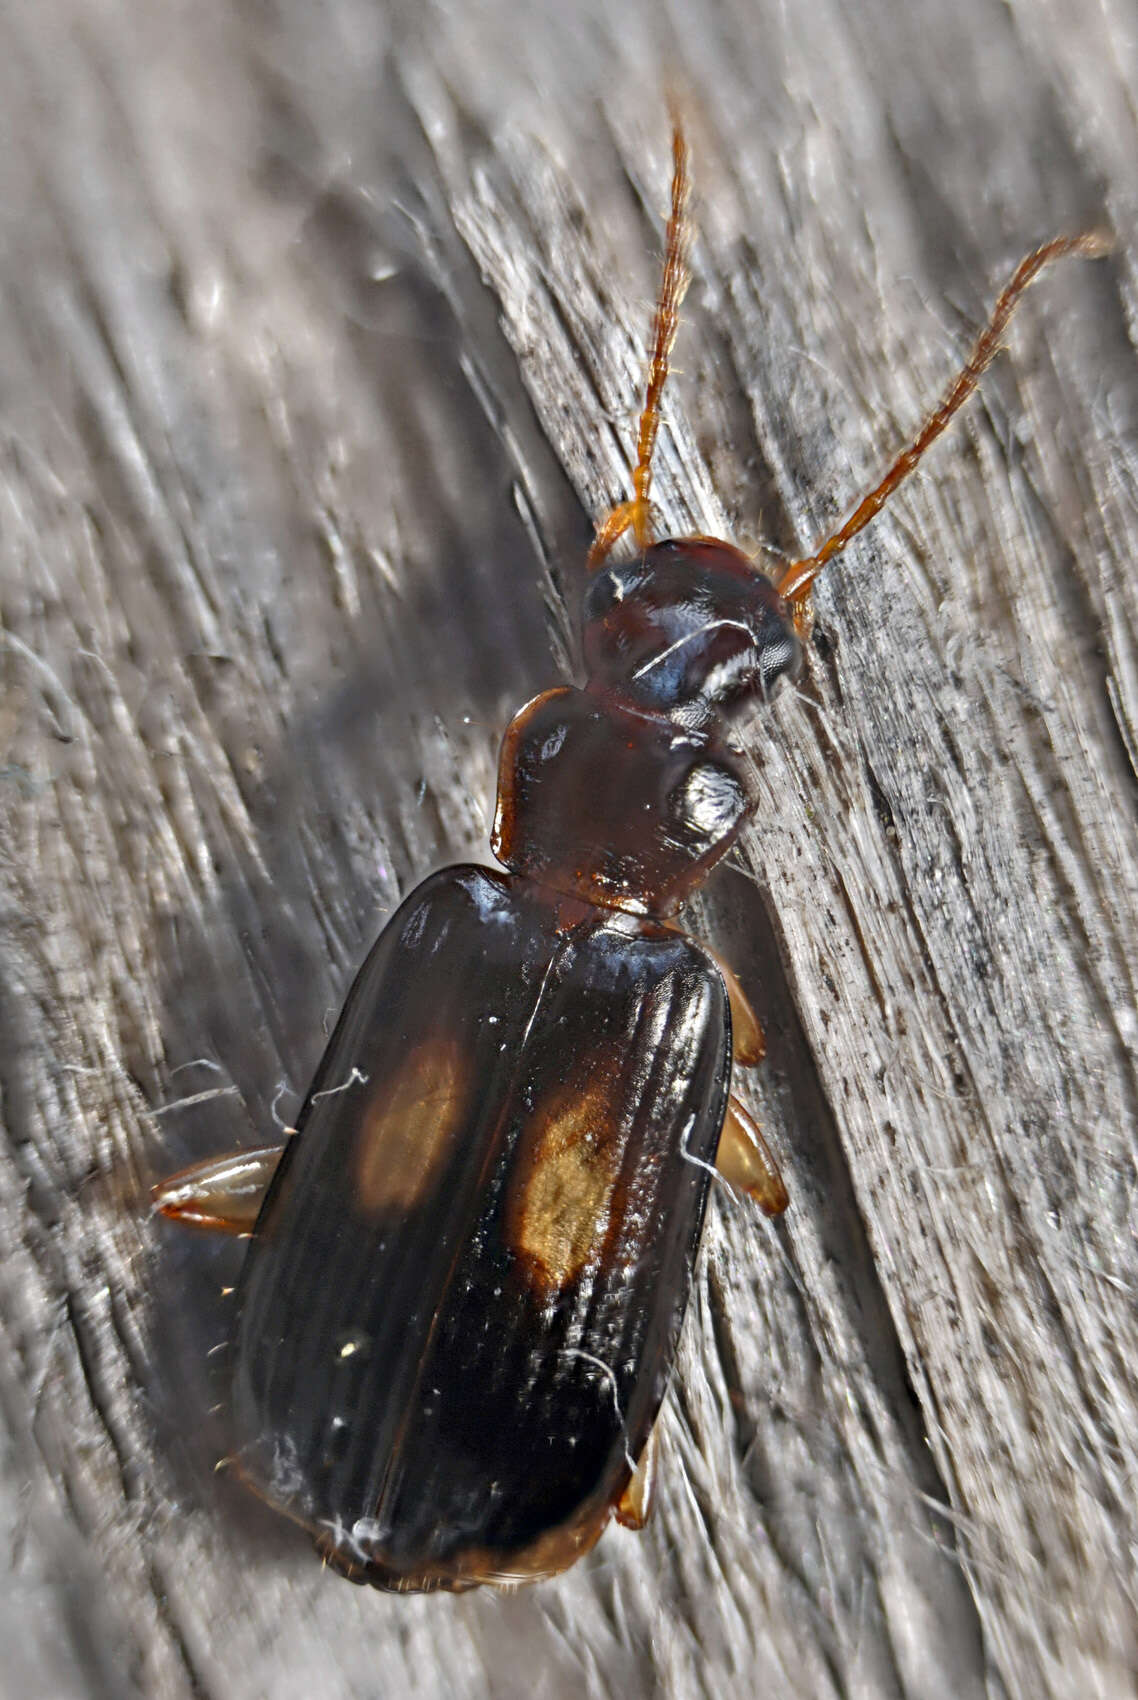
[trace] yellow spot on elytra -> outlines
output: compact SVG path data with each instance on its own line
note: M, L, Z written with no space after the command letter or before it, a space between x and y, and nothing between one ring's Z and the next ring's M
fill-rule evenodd
M355 1152L356 1204L365 1215L392 1209L407 1210L423 1197L466 1113L469 1101L469 1071L459 1047L449 1039L430 1039L413 1048L397 1072L369 1104L360 1127Z
M609 1230L612 1203L623 1155L623 1139L603 1080L554 1095L534 1108L507 1205L505 1239L527 1268L536 1284L548 1294L562 1288L600 1255Z

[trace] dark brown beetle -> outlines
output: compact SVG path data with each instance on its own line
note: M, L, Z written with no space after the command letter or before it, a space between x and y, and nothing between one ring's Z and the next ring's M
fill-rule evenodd
M492 849L507 873L471 866L437 872L409 897L385 929L356 980L288 1144L199 1165L156 1189L163 1214L252 1236L237 1294L231 1400L236 1467L257 1493L310 1529L326 1561L351 1579L402 1591L529 1581L561 1571L592 1546L611 1517L639 1527L649 1511L653 1425L667 1385L692 1273L713 1165L771 1215L786 1208L786 1191L758 1130L730 1089L731 1066L762 1059L762 1031L731 976L669 920L734 843L752 804L731 723L799 670L814 577L873 517L975 387L1023 290L1051 259L1107 250L1099 235L1055 239L1021 262L947 397L843 527L774 583L731 544L706 537L654 542L649 489L660 404L688 275L688 152L676 125L671 215L632 496L598 527L584 612L585 687L550 690L519 711L503 739ZM627 530L636 540L633 559L605 564Z

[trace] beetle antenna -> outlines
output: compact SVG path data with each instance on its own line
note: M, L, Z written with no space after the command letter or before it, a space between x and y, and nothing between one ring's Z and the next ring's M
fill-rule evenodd
M638 549L647 549L653 541L650 496L653 454L659 428L661 399L669 371L670 357L679 325L680 308L690 281L691 228L689 214L691 196L690 153L681 122L673 108L671 209L667 225L664 262L654 321L653 341L644 405L639 422L636 463L633 472L634 499L614 507L600 523L586 562L590 570L600 565L627 530L632 529Z
M1071 237L1056 237L1022 259L1000 296L969 357L937 407L926 420L914 441L899 454L881 480L863 499L844 524L825 541L814 554L791 564L778 582L779 593L801 611L816 578L824 568L874 518L970 396L999 349L1001 336L1026 289L1043 269L1054 261L1072 254L1094 259L1110 253L1113 243L1109 233L1094 231Z

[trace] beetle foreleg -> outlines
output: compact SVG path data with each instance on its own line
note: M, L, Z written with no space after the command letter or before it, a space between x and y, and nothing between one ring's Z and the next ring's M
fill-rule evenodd
M252 1232L268 1187L286 1145L281 1143L230 1153L189 1166L152 1188L152 1199L156 1211L185 1225L246 1236Z
M737 1097L731 1093L716 1155L716 1166L721 1176L731 1185L748 1196L769 1216L781 1214L788 1207L789 1197L777 1164L755 1120Z

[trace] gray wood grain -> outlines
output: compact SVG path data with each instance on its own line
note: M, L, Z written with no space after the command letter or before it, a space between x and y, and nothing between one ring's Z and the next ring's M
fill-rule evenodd
M416 4L42 1L5 8L0 66L0 1080L6 1143L0 1170L0 1503L9 1573L0 1594L0 1689L48 1697L647 1696L1117 1697L1138 1693L1135 1126L1138 699L1135 8L1124 0L865 0ZM1122 240L1113 260L1059 270L1034 293L982 395L883 519L823 583L810 677L752 729L761 810L744 850L690 921L734 963L770 1028L771 1058L747 1089L785 1163L793 1209L772 1228L721 1192L664 1429L662 1505L643 1536L613 1531L573 1574L521 1594L393 1600L322 1574L303 1541L212 1469L224 1449L224 1288L240 1254L149 1222L145 1188L167 1169L288 1122L356 963L401 892L445 860L484 855L498 735L515 705L568 672L590 520L624 493L669 166L663 91L677 85L690 114L700 197L695 273L658 462L663 521L789 551L806 546L847 508L938 393L1014 260L1052 231L1110 221Z

